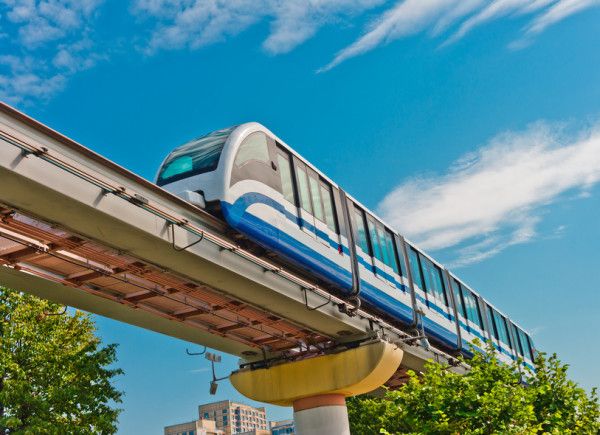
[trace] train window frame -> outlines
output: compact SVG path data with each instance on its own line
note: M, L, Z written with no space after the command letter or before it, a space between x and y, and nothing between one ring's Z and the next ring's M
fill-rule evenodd
M469 289L461 285L461 292L463 292L463 298L465 305L466 320L479 328L480 330L485 331L486 329L484 325L483 319L479 303L480 299L478 295ZM468 299L470 304L471 300L473 303L475 315L475 319L471 318L472 311L467 310L467 301ZM468 297L464 297L465 293Z
M336 234L340 234L340 230L339 223L337 217L337 210L335 202L334 194L332 185L328 182L322 178L320 178L319 183L319 187L321 191L321 198L323 202L323 209L326 221L327 227ZM328 211L326 206L326 202L329 206L329 208L331 215L331 222L328 216ZM326 195L329 201L326 201L325 195Z
M446 307L449 307L449 303L443 278L442 269L424 254L419 252L420 259L425 281L426 293L429 299L429 294L437 302ZM438 283L442 287L438 289Z
M299 207L303 209L306 212L313 216L312 204L312 200L310 190L306 165L302 162L296 159L295 158L294 166L296 178L298 189ZM302 175L304 178L304 184L303 182ZM306 198L304 197L306 192ZM304 186L305 192L303 189Z
M320 222L325 223L324 209L321 196L320 187L320 180L319 176L315 170L306 165L308 178L308 182L310 193L310 198L312 203L313 217Z
M533 342L529 334L525 333L526 338L527 338L529 353L530 353L531 361L535 361L535 346L534 348Z
M411 272L413 279L413 284L416 284L419 289L425 293L426 291L423 273L421 266L420 261L419 251L412 246L408 245L408 259L409 265L407 266L411 268ZM416 282L415 277L415 272L418 272L418 278L419 282ZM414 257L415 261L413 263L412 259ZM416 266L416 271L414 270Z
M512 349L512 344L510 338L510 334L506 326L506 318L499 311L492 307L493 312L492 313L494 320L494 322L497 328L498 339L499 343L504 344Z
M271 159L269 149L269 136L261 131L254 131L249 134L243 139L236 152L234 160L234 164L237 168L241 168L247 164L254 162L268 164ZM240 158L241 152L245 149L244 147L249 144L249 139L258 136L262 137L264 140L264 148L260 150L266 152L266 159L253 157L246 158L242 161L238 163L238 158Z
M515 338L517 347L516 350L518 354L522 357L524 357L524 349L520 338L518 329L519 329L515 324L511 322L514 338Z
M196 138L176 148L169 153L162 163L156 178L156 185L162 186L197 175L214 171L218 168L223 150L231 133L239 126L233 126L223 129L217 130ZM209 140L213 140L212 146L210 146L213 157L210 161L210 165L203 165L199 167L194 167L194 157L191 155L198 152L198 143L202 142L205 147ZM179 171L165 178L164 174L173 163L184 157L192 158L192 168L188 171ZM181 154L174 157L172 157L177 154Z
M462 292L461 288L462 286L459 281L450 275L449 278L451 290L456 304L457 304L457 310L462 317L466 319L466 314L464 301L462 296Z
M448 296L446 285L444 278L443 269L436 264L432 262L434 269L436 276L439 281L439 285L441 286L441 301L445 307L450 308L450 299ZM436 294L439 299L439 294L436 292Z
M507 344L509 345L510 349L514 350L515 348L511 334L508 324L509 321L507 317L501 314L502 320L503 318L504 327L506 334L508 342Z
M409 274L408 253L408 245L405 239L397 233L393 231L393 236L394 246L399 264L399 275L405 277L409 280Z
M519 333L521 334L521 338L523 338L526 343L526 345L527 355L524 355L524 358L527 358L534 362L534 348L532 344L532 341L529 335L525 331L520 328L518 328Z
M368 236L371 248L372 248L371 257L383 263L383 257L381 249L381 246L377 230L377 225L376 221L372 215L367 214L367 219Z
M496 339L496 341L500 342L498 331L495 322L493 311L493 309L489 303L485 302L486 312L486 318L488 322L490 325L490 335L491 335L493 336L491 337Z
M278 144L277 143L275 149L280 182L281 186L281 193L286 201L297 207L299 203L298 196L297 185L295 181L295 174L292 156L290 152L285 149ZM284 191L283 172L282 167L286 168L289 175L290 187L292 196L291 201Z
M392 231L385 227L383 228L384 234L384 238L390 258L390 262L389 266L395 274L401 276L401 270L394 234Z
M372 256L371 246L369 242L368 231L364 210L356 204L353 204L353 218L355 223L354 227L356 239L358 241L357 245L363 252L365 255ZM363 231L364 237L361 237L359 226L360 223ZM362 247L363 242L367 245ZM360 219L360 222L357 221L357 218ZM368 249L365 252L365 247Z

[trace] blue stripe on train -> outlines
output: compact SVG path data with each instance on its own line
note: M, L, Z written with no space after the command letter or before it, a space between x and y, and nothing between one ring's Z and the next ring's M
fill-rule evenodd
M270 206L289 217L290 213L282 205L260 193L248 193L241 196L233 205L222 201L222 208L224 217L230 225L259 243L275 250L289 260L305 267L312 273L336 286L347 294L351 291L352 279L352 273L286 233L250 213L246 213L246 209L252 204L259 202ZM368 282L361 280L361 297L364 301L383 312L408 325L413 322L413 310L410 306L380 290ZM451 348L456 348L458 338L456 334L425 316L423 323L426 332L438 341ZM441 311L436 305L430 304L431 308ZM405 289L403 284L397 283L398 287Z

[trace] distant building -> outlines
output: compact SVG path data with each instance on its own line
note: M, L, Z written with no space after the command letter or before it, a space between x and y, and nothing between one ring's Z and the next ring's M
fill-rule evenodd
M243 433L247 432L254 435L263 435L260 431L264 431L264 435L271 434L267 424L265 407L257 408L247 405L226 400L226 401L215 402L199 406L199 418L214 420L217 428L223 430L225 435L230 435Z
M271 435L294 435L295 433L294 420L282 420L284 421L271 422Z
M170 426L164 427L164 435L224 435L224 431L217 428L215 420L200 419L191 422L178 424Z
M271 431L270 430L255 429L253 430L244 432L240 432L236 434L238 435L271 435Z

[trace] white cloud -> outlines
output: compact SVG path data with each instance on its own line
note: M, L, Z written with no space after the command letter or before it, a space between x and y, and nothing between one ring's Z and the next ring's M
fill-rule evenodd
M548 27L568 17L569 16L589 8L600 5L600 0L561 0L535 19L529 28L527 33L534 34L540 33Z
M40 45L63 37L71 31L81 28L84 22L100 4L101 0L0 0L0 4L7 10L6 17L10 22L19 25L19 36L22 44L28 47Z
M0 24L3 29L10 29L10 34L3 34L2 43L0 50L0 98L15 104L32 99L47 99L63 88L69 76L76 72L89 68L105 56L94 52L94 48L88 36L94 14L103 0L0 0Z
M453 42L465 36L472 29L485 23L512 14L523 14L532 13L553 3L556 0L495 0L488 4L476 14L463 22L457 31L447 42Z
M576 189L586 191L600 181L600 125L581 131L574 140L566 138L561 129L542 124L535 124L525 132L501 134L486 146L460 159L444 175L423 177L405 181L390 192L379 205L379 212L389 222L424 248L433 250L453 247L458 255L454 262L454 267L485 259L513 245L526 242L535 237L537 224L541 221L541 214L545 206L561 198L566 192Z
M277 54L288 52L315 35L318 29L326 24L338 21L343 17L355 15L384 2L386 0L301 0L295 1L263 0L136 0L133 6L133 12L138 16L157 19L158 23L151 36L147 49L151 53L159 49L177 49L186 47L193 49L217 42L238 34L259 21L267 19L270 23L271 31L262 46L268 53Z
M340 51L330 63L321 70L328 70L349 58L365 53L386 42L406 36L420 31L433 22L454 6L458 5L461 0L404 0L384 13L382 17L372 24L370 30L351 45Z
M340 17L357 15L369 9L381 4L386 0L314 0L310 1L269 2L272 8L273 21L270 34L264 42L263 47L269 52L273 54L285 53L290 51L313 36L319 28L326 24L338 21Z
M530 38L535 34L539 34L549 26L562 20L575 13L599 4L600 0L400 0L366 28L362 36L336 54L333 60L319 71L326 71L353 57L361 55L389 42L421 32L428 31L431 37L440 37L456 24L459 28L441 44L443 46L456 42L476 27L506 17L534 15L523 34ZM522 48L527 44L522 41L509 45L513 48Z

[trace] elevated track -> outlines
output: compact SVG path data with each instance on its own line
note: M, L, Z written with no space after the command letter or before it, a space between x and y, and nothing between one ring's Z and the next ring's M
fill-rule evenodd
M437 349L421 347L410 331L403 331L383 320L361 310L352 311L347 302L268 259L241 248L226 232L222 222L202 209L188 203L5 104L0 105L0 284L65 304L239 356L250 365L267 365L282 361L299 360L378 340L390 342L404 349L402 365L387 385L394 386L402 381L406 369L420 369L427 358L454 362L454 358Z

